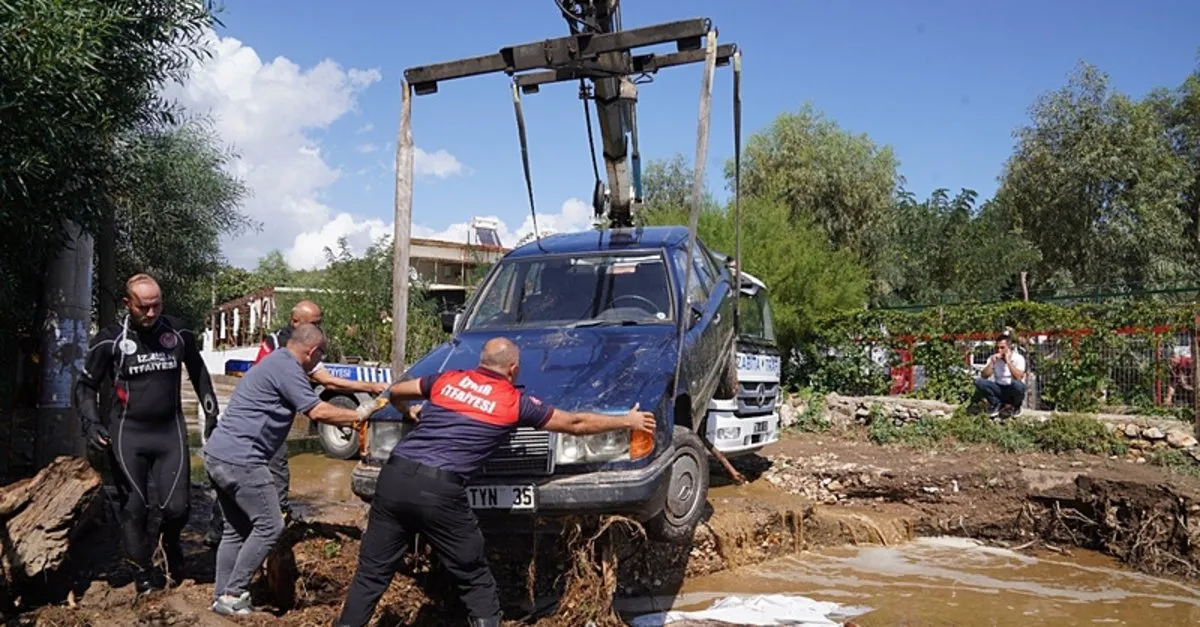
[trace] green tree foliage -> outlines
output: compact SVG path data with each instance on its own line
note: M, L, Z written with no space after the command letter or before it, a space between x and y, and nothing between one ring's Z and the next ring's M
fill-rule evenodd
M1040 253L1017 230L1011 227L997 204L989 201L976 208L977 192L964 188L952 198L947 189L937 189L926 201L918 202L910 193L901 192L896 208L896 230L882 277L892 290L882 301L887 304L958 302L986 295L993 298L1019 296L1019 274L1037 262Z
M1195 277L1192 248L1185 235L1189 221L1181 210L1180 196L1188 182L1188 164L1173 150L1166 129L1152 104L1136 102L1110 88L1108 76L1086 63L1077 70L1065 88L1041 96L1031 109L1032 124L1017 131L1018 147L1006 166L997 198L1013 223L1041 252L1041 261L1030 275L1030 289L1061 291L1085 285L1140 289L1160 286Z
M118 277L126 277L138 272L148 272L156 277L167 296L167 310L182 317L195 328L203 328L210 306L211 295L198 292L194 286L217 273L223 262L220 247L221 236L237 233L252 224L238 209L246 188L226 170L230 155L219 148L218 140L207 127L195 123L168 129L143 131L132 135L121 145L111 187L116 206Z
M862 307L865 303L868 276L849 251L829 250L821 231L803 217L793 217L789 207L778 201L750 198L742 204L743 269L764 281L768 285L778 341L786 355L805 336L811 332L817 319L830 314ZM698 235L710 248L732 255L735 250L735 222L731 209L704 209L699 218ZM687 224L688 212L684 209L662 209L645 216L654 224Z
M1166 128L1174 152L1186 162L1188 169L1188 180L1184 186L1181 201L1181 210L1188 226L1186 236L1196 256L1200 259L1200 65L1174 90L1158 89L1147 98L1147 102L1155 111Z
M797 113L783 113L766 129L751 136L746 144L742 161L741 191L743 195L782 202L793 218L805 218L820 229L835 249L845 249L857 256L872 273L877 271L894 226L894 194L901 180L897 172L898 161L890 147L877 145L864 134L853 134L843 129L809 105L805 105ZM730 161L725 168L725 177L732 189L733 165ZM876 290L885 290L886 286L876 286Z
M682 154L677 154L668 160L653 160L647 163L642 179L643 191L642 205L636 219L641 223L649 223L651 218L646 217L656 212L666 210L685 210L691 207L693 183L695 179L695 171ZM706 188L702 193L702 207L711 209L717 206L711 194Z
M276 249L269 252L263 257L258 260L257 265L253 273L257 286L262 287L292 286L295 272L287 263L281 251Z
M0 147L0 225L7 243L0 248L0 312L6 337L29 331L35 324L45 264L65 244L65 220L94 229L108 204L118 142L133 129L170 124L174 110L159 96L163 83L183 78L192 61L205 53L199 38L214 22L209 3L199 0L10 0L0 3Z
M277 296L277 306L280 311L287 311L301 298L310 298L321 306L323 314L323 327L329 338L329 352L332 359L355 357L370 361L388 362L391 358L392 338L392 264L393 254L390 239L385 237L377 241L360 256L354 254L343 237L339 240L337 250L325 249L328 266L320 273L320 282L311 293L290 294L290 303ZM411 363L448 338L441 328L435 302L419 284L410 287L406 345L407 362Z

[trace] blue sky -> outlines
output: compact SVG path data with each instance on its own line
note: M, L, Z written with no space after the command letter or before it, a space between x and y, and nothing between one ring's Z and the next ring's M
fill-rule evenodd
M724 42L738 42L744 53L744 127L747 134L765 127L776 115L810 102L842 126L895 148L909 189L922 197L937 187L972 187L985 198L994 192L1002 165L1012 151L1014 129L1028 120L1028 108L1039 94L1062 86L1078 61L1089 61L1111 75L1115 88L1139 96L1155 86L1176 86L1197 63L1200 4L1192 1L1008 2L811 2L626 0L622 16L626 28L691 17L712 17ZM244 0L228 2L218 34L253 48L264 63L281 56L305 69L329 58L344 68L377 69L382 78L357 93L354 107L324 127L308 127L304 133L319 145L322 158L341 175L315 193L334 211L390 223L393 199L391 171L402 72L408 67L492 52L503 46L563 35L567 29L551 0L427 2ZM528 214L507 76L494 74L444 83L437 94L414 99L414 141L425 151L447 150L464 168L457 176L421 178L415 194L414 223L437 231L477 215L497 215L515 231ZM559 84L524 99L539 214L557 213L568 198L589 199L592 175L581 108L573 84ZM679 152L693 159L700 65L665 70L640 91L639 118L643 159L665 158ZM721 167L733 152L729 70L717 70L708 172L710 188L722 191ZM363 153L369 143L381 150Z

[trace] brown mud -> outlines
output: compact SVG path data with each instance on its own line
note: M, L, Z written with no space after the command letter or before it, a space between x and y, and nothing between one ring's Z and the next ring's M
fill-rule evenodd
M741 486L729 485L715 465L708 515L688 547L648 543L637 527L619 519L569 526L558 536L489 537L490 556L510 624L622 624L611 607L614 598L676 595L692 580L822 547L897 546L921 536L962 536L1025 552L1068 555L1072 549L1092 549L1114 557L1131 570L1183 580L1200 578L1200 480L1172 474L1164 468L1083 454L1003 454L982 446L925 450L875 445L852 438L805 434L787 437L758 455L733 461L750 481ZM112 552L119 544L111 526L100 526L72 562L67 584L47 585L42 598L26 600L27 611L9 623L25 625L329 625L336 617L355 569L364 506L346 501L333 482L317 477L319 488L296 497L319 522L289 527L276 558L254 585L253 600L268 611L259 616L223 620L210 611L213 552L200 543L208 507L204 490L194 488L193 527L188 532L189 571L183 584L136 601ZM378 607L378 625L441 625L464 620L453 585L426 555L407 559ZM335 473L345 473L350 464L322 459Z

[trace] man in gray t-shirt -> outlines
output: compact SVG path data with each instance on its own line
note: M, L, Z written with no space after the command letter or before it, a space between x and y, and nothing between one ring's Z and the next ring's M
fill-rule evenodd
M284 529L278 495L268 463L285 441L296 414L306 414L310 419L339 426L358 426L359 413L321 401L312 390L307 373L323 358L325 341L322 331L312 323L297 326L283 350L274 350L241 379L224 414L204 446L204 463L225 518L221 541L217 550L213 610L222 615L244 615L252 612L247 588L254 573L262 564Z

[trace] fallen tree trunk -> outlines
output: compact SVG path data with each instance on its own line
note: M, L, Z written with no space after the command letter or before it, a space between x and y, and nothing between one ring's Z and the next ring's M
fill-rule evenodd
M101 489L103 479L84 458L61 456L33 477L0 488L0 599L0 603L9 604L19 595L19 585L35 577L51 573L65 561L74 532L94 511L91 505Z

